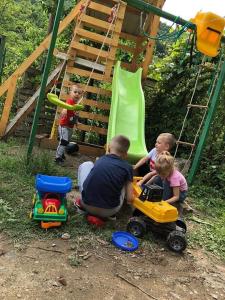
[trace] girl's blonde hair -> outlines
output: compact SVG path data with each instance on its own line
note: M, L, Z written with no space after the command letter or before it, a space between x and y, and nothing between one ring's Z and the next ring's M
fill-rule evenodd
M164 152L160 153L156 160L155 164L155 168L156 172L160 175L166 175L166 176L170 175L173 171L175 167L174 164L174 159L168 151L162 151Z

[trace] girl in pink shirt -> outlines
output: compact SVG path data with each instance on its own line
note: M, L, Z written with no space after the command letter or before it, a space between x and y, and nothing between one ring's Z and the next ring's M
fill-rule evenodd
M187 195L188 186L185 177L175 168L174 163L174 159L170 154L169 152L165 151L163 151L157 158L155 164L155 169L157 173L161 178L163 182L164 193L163 194L163 200L164 200L178 208L179 213L181 213L182 209L182 203L185 199Z

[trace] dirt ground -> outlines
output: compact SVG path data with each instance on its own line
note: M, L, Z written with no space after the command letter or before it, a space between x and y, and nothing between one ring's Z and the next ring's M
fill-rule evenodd
M15 243L9 239L6 235L0 234L0 300L27 299L65 299L93 299L119 300L128 299L140 299L177 300L225 299L225 264L215 257L201 249L193 249L188 247L182 255L169 251L161 240L150 243L146 240L142 241L138 250L131 253L121 251L108 242L91 232L87 235L72 237L66 240L61 238L50 239L46 233L46 240L33 240L27 244ZM67 163L67 167L75 167L73 162ZM80 157L75 159L76 163L85 159ZM62 230L66 231L66 225Z
M159 245L152 247L145 243L135 252L131 253L123 252L116 248L110 243L96 237L90 238L80 237L75 246L74 241L59 239L40 241L34 241L27 245L12 244L6 236L0 236L0 281L1 299L9 300L14 299L113 299L117 300L128 299L158 299L163 300L188 299L225 299L225 264L200 250L186 250L184 254L180 255L170 252Z

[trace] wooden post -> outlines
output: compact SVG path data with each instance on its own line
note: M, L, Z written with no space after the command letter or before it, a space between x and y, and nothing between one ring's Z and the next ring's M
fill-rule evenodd
M111 46L111 48L109 52L109 57L113 57L114 59L107 62L107 65L105 71L105 76L107 79L110 78L112 69L113 66L116 52L119 41L119 39L122 27L124 17L126 8L126 3L122 2L121 2L117 16L117 20L115 21L116 23L114 24L115 28L114 28L115 30L112 37L115 43L115 46Z
M147 44L146 53L145 58L143 64L143 69L142 78L144 79L147 77L148 73L148 68L152 61L153 56L153 52L155 43L155 40L149 40L149 42ZM155 14L152 21L150 24L150 28L149 35L152 36L156 36L158 31L160 21L160 17L156 15ZM158 0L157 4L156 6L160 8L164 5L165 1L166 0Z
M9 118L9 116L11 109L15 92L16 91L16 87L18 76L15 75L11 77L11 80L9 84L8 92L6 98L5 104L3 110L0 123L0 136L3 136L5 132Z

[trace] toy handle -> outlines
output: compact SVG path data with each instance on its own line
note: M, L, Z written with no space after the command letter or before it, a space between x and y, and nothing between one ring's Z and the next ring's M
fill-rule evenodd
M45 193L43 199L44 200L48 198L56 198L56 199L60 200L60 198L59 194L55 193Z

